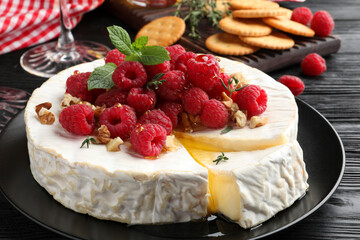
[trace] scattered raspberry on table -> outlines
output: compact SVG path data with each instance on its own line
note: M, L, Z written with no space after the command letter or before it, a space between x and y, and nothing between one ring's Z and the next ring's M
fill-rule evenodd
M296 96L297 96L303 92L305 88L305 86L302 80L299 78L295 76L289 75L284 75L278 79L278 81L288 87L295 97Z
M326 69L327 68L325 59L316 53L313 53L308 55L302 60L301 65L302 72L306 75L311 76L317 76L322 74Z

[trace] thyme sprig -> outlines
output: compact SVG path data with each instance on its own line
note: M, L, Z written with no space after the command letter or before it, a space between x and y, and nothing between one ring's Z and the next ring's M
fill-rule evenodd
M216 163L216 165L221 161L225 161L229 159L228 156L227 158L223 152L221 152L221 155L217 156L218 157L214 160L212 161Z
M189 36L195 39L200 39L201 37L198 28L199 24L202 19L208 19L212 26L217 27L221 18L225 14L229 14L229 9L224 12L218 9L216 5L216 0L181 0L177 5L177 9L175 15L183 18L185 22L188 22L190 29ZM187 10L184 13L182 10L185 6ZM226 4L228 3L223 3Z
M228 82L228 86L226 86L226 85L221 77L219 77L222 84L225 89L229 91L229 97L231 97L232 93L238 91L239 91L249 85L247 84L238 88L236 88L236 87L240 81L235 77L237 76L234 76L230 78ZM233 83L235 83L235 88L231 87L233 86Z
M83 141L81 147L79 148L82 148L86 143L86 148L89 148L90 143L94 143L96 144L98 143L96 139L92 137L88 136L87 136L85 140Z
M154 86L155 90L156 90L160 87L158 86L162 84L166 81L165 79L161 80L160 79L166 74L164 73L159 73L155 75L150 82L148 82L146 87L150 92L150 87Z

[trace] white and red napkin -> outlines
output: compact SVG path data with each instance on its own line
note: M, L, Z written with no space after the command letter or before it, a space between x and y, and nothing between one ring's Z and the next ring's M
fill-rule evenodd
M48 41L59 36L60 30L60 21L59 0L0 0L0 55L6 53L22 48ZM68 0L67 5L70 15L70 21L73 29L79 22L83 14L94 9L103 3L105 0Z

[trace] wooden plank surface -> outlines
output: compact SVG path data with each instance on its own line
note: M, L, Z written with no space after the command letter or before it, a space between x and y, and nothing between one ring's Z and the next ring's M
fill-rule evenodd
M287 74L297 75L305 81L306 91L299 97L320 111L333 125L339 134L345 146L347 162L344 177L339 187L331 198L316 212L292 227L265 239L360 239L360 125L360 8L360 2L355 0L308 0L304 3L282 3L282 5L291 8L302 6L308 6L314 11L324 9L330 12L334 18L336 23L334 34L342 38L342 45L339 52L326 57L327 65L327 71L317 77L308 77L301 74L299 64L280 70L272 72L269 74L276 79L282 75ZM36 224L29 220L11 206L4 198L0 195L0 239L24 239L28 240L43 239L67 239ZM111 46L106 34L105 26L116 24L124 27L131 32L131 36L134 37L135 31L121 22L118 18L112 16L103 7L85 15L82 21L74 31L75 38L91 40L101 42ZM31 92L42 83L43 79L25 73L19 65L19 59L24 50L14 52L0 56L0 85L20 88Z

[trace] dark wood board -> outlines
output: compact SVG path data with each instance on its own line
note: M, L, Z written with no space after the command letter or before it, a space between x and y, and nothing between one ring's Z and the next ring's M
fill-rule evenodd
M339 37L335 36L309 38L290 35L295 41L295 45L291 49L285 50L273 50L261 49L255 53L243 56L239 56L219 55L234 60L242 62L248 65L259 69L265 72L269 72L290 66L300 62L304 57L310 53L317 53L322 56L326 56L339 51L341 45L341 41ZM147 23L160 17L174 15L176 8L174 7L157 9L141 8L136 8L132 7L124 1L114 0L108 0L107 5L110 12L111 12L123 22L135 29L138 30ZM180 44L187 49L199 53L207 53L214 54L205 47L205 39L209 36L220 31L220 30L213 26L206 20L202 20L200 23L198 28L202 39L194 39L188 36L189 30L188 28L178 42Z

